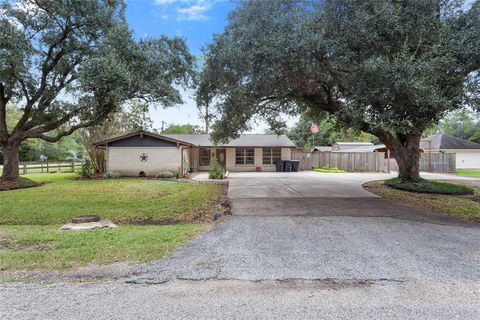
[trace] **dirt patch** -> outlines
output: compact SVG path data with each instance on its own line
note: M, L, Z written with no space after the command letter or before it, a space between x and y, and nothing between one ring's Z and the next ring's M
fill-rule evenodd
M6 180L0 179L0 191L7 191L19 189L31 188L41 186L45 184L46 183L41 183L35 182L29 179L23 178L19 178L16 180Z

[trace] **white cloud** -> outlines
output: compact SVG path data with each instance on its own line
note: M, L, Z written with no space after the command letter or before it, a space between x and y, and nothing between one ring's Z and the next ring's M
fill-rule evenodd
M207 12L212 8L215 3L222 1L223 0L154 0L156 5L160 6L164 10L168 9L172 10L176 13L178 21L205 21L209 19Z
M177 11L178 15L177 20L181 21L185 20L190 21L203 21L208 20L208 16L206 14L207 11L211 8L212 4L210 3L205 3L202 1L200 1L188 7L184 8L179 8Z
M181 2L185 2L182 0L155 0L155 4L160 5L165 5Z

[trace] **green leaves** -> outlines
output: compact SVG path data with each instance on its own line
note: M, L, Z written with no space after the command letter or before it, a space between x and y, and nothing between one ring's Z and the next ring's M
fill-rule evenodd
M419 133L432 123L436 122L449 111L464 107L464 103L478 103L478 99L471 99L479 89L478 82L470 81L469 87L464 86L468 77L478 77L480 37L478 25L480 17L478 0L468 12L461 12L458 1L331 1L319 3L268 1L245 1L229 16L229 24L207 49L205 69L200 84L203 89L203 95L215 103L221 118L215 126L214 137L226 139L246 129L251 118L258 116L277 126L279 115L283 113L294 114L305 110L330 112L346 125L373 133L386 132L393 137ZM468 101L467 88L472 93Z
M61 133L68 134L78 128L100 123L109 113L117 111L125 103L135 99L166 106L182 102L177 88L190 85L193 71L193 60L183 39L162 37L158 39L134 40L124 17L125 4L121 1L101 1L40 0L33 2L24 0L13 4L7 3L2 5L0 19L0 111L5 109L7 104L15 101L22 105L24 113L10 133L5 132L5 120L0 118L0 140L35 138L45 138L44 134L62 126L69 127ZM57 137L47 137L49 141Z

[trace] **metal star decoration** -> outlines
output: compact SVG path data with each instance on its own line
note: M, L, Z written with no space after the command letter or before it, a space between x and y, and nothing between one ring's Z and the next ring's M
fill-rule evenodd
M146 162L148 159L148 155L144 153L143 152L140 156L141 163L142 162Z

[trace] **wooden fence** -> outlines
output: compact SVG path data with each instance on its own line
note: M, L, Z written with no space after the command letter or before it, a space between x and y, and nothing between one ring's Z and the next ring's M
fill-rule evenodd
M378 152L369 152L365 153L357 152L351 152L347 153L341 152L313 152L313 153L298 151L294 151L292 154L292 160L300 160L300 170L310 170L314 168L325 167L335 167L350 172L370 172L385 171L385 162L384 153Z
M420 171L426 172L443 173L455 173L456 169L456 155L453 153L431 153L426 152L421 154L419 163ZM398 171L398 167L397 163L395 159L391 158L390 160L390 164L387 163L388 159L385 159L385 171L388 171L388 167L390 167L390 171Z
M19 166L20 174L41 173L66 172L74 172L75 170L80 168L83 163L77 160L65 160L61 161L36 161L20 162Z
M381 152L310 152L306 152L297 150L292 152L292 159L300 161L299 170L309 170L320 167L335 167L350 172L365 172L398 171L398 166L394 158L389 159L385 158L385 153ZM455 154L437 153L423 153L420 159L420 171L440 173L453 173L456 169L456 163Z

